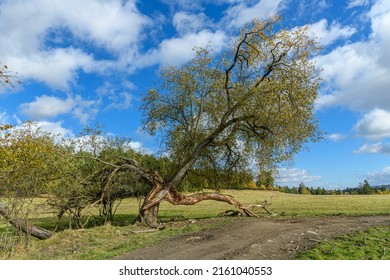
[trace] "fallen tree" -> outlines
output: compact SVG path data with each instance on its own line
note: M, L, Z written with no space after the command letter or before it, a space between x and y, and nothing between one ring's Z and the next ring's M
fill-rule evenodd
M216 54L210 49L196 49L195 58L180 66L171 66L161 69L158 87L147 92L143 98L142 108L145 114L142 127L151 135L160 137L165 153L171 158L174 168L165 179L159 172L144 168L135 160L128 158L121 158L112 170L127 169L137 173L151 186L140 208L138 220L152 227L158 227L158 212L161 201L165 200L176 205L192 205L205 200L223 201L235 206L246 216L258 216L254 212L231 196L215 193L203 193L188 195L181 194L178 189L192 168L215 167L226 170L241 169L253 166L253 160L261 167L273 168L278 162L288 160L308 141L317 141L320 137L314 111L314 105L317 95L319 81L318 72L310 58L317 50L316 44L307 33L307 28L297 28L293 30L275 30L275 25L280 19L276 17L264 22L256 21L248 28L243 29L236 43L221 54Z
M32 236L42 240L50 238L53 234L51 232L45 229L29 224L23 219L19 218L12 214L4 204L0 203L0 216L1 216L8 222L17 230L22 232L29 236L31 235Z

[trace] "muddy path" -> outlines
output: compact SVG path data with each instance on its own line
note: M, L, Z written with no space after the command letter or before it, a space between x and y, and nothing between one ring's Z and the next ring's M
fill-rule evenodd
M293 259L298 252L309 248L323 240L327 240L336 236L378 226L390 225L390 216L369 216L355 217L334 216L328 217L286 218L263 218L259 219L249 218L237 218L224 225L213 229L177 236L157 245L137 250L118 257L115 259L148 259L195 260L208 259L212 260L255 259L282 260Z

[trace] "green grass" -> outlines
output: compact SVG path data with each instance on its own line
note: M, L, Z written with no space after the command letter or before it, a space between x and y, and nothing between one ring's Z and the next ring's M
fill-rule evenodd
M298 254L297 259L306 260L390 260L390 227L379 227L375 228L372 228L366 231L360 231L354 234L348 235L343 235L329 241L323 242L319 245L307 251Z
M232 195L245 205L258 201L260 202L266 200L273 203L269 208L280 215L293 216L312 216L335 215L360 216L363 215L390 215L390 195L306 195L288 194L271 191L230 190L225 190L221 193L224 193ZM160 211L160 215L168 217L181 216L192 218L203 218L214 217L219 213L233 208L226 203L211 201L205 201L193 206L174 206L164 202ZM260 214L269 215L265 212L261 211Z
M11 259L54 260L58 259L75 260L85 260L108 259L142 247L155 244L175 235L196 231L210 227L212 224L203 225L195 223L193 224L186 224L157 231L134 233L138 231L149 230L142 227L130 226L125 226L121 227L115 226L103 226L87 229L71 230L67 230L58 233L48 240L30 242L27 248L23 247L17 248L17 253L12 256ZM212 226L220 225L217 223Z
M175 206L163 201L160 207L159 217L162 222L176 220L176 225L161 231L138 234L130 234L135 229L130 223L137 215L139 203L136 199L125 199L118 207L113 225L92 227L81 230L66 230L69 225L65 216L60 227L62 231L55 234L51 239L42 241L32 239L27 250L19 247L17 252L10 258L17 259L106 259L137 248L153 244L171 236L212 226L214 218L220 213L235 208L225 203L213 201L205 201L192 206ZM318 216L331 215L347 215L351 216L368 215L390 215L390 195L320 195L322 196L288 194L270 191L230 190L223 190L222 193L232 195L245 205L266 200L273 203L268 208L280 215L290 217ZM53 229L56 219L54 214L40 213L42 214L30 221L34 224L49 229ZM2 236L9 236L10 227L0 218L0 244ZM198 221L192 225L184 221L194 219ZM92 218L89 223L98 225L99 221ZM263 210L259 210L259 215L270 216ZM223 219L224 223L235 219ZM379 252L384 247L378 247Z

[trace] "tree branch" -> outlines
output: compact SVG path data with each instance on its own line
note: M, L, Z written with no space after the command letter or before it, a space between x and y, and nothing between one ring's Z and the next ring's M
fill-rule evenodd
M258 215L246 207L233 197L229 195L225 195L217 193L198 193L190 195L185 196L178 193L175 189L171 189L168 195L164 199L174 205L194 205L202 201L207 200L214 200L224 202L233 205L242 211L246 215L252 217L258 217Z

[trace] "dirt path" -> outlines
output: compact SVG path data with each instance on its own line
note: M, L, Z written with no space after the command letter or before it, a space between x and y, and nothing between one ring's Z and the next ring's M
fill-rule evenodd
M179 259L189 260L212 259L275 259L280 260L293 259L297 252L311 247L322 240L328 239L342 234L349 233L375 226L390 225L390 216L366 216L362 217L325 217L278 219L270 219L238 218L231 223L211 230L207 230L175 237L161 244L139 250L117 257L116 259Z

